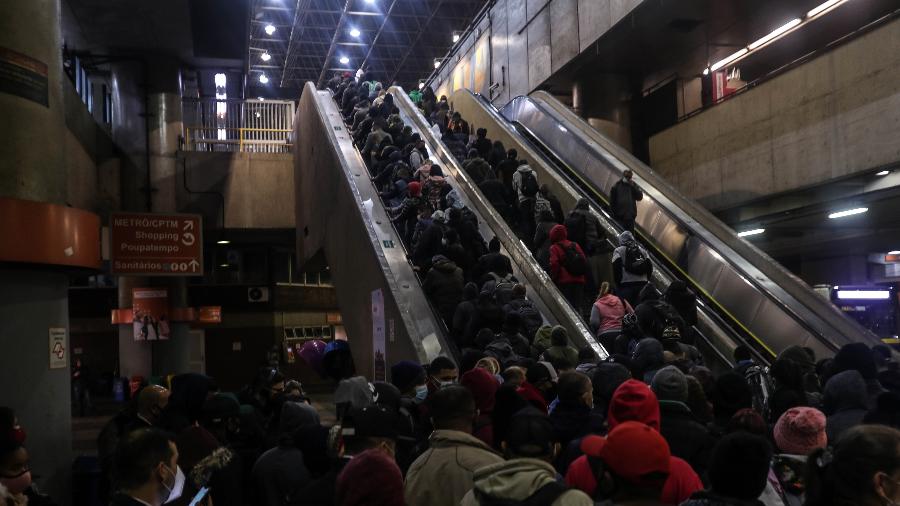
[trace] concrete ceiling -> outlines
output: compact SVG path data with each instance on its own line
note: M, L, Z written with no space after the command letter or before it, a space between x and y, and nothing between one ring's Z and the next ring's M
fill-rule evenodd
M354 71L362 66L375 73L379 80L387 82L396 80L408 87L432 68L434 59L443 56L452 44L452 32L463 30L486 1L484 0L326 0L251 0L248 58L251 84L259 90L250 92L268 96L264 90L274 87L298 89L308 80L317 81L330 77L336 71ZM270 80L267 86L260 85L258 78L263 72ZM277 30L271 35L264 32L267 24L272 24ZM272 56L271 60L263 61L260 56L265 52ZM349 33L354 28L361 34L356 38ZM340 57L349 58L348 64L340 63Z

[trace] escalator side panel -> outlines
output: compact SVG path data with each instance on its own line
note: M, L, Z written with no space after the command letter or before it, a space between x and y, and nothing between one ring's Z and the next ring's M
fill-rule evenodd
M386 348L385 365L406 359L424 363L441 354L450 355L440 323L430 308L374 188L369 180L367 170L346 129L332 99L327 92L319 92L308 82L299 103L294 124L295 149L294 154L296 192L298 259L308 259L322 249L327 259L348 339L358 373L374 378L374 360L373 291L381 289L383 297L384 325L383 332Z

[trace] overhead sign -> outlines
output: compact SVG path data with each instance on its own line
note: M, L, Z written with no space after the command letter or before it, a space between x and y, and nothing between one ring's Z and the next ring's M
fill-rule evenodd
M167 340L170 336L170 330L168 314L168 291L164 288L134 288L132 292L133 296L133 329L135 341L144 340Z
M111 273L119 275L170 276L203 276L202 219L200 215L172 215L141 213L115 213L111 215L110 238Z
M57 369L66 368L68 364L68 352L66 334L66 328L49 328L49 365L50 369Z

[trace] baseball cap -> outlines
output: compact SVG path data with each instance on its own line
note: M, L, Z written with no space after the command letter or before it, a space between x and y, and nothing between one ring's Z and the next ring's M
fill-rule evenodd
M397 435L397 418L395 414L384 406L378 405L370 405L363 408L355 408L350 410L343 420L342 427L342 435L345 437L357 437L361 438L374 437L380 437L396 439Z
M607 437L592 435L587 436L582 440L581 449L587 455L600 458L616 476L638 485L657 483L661 480L655 474L669 475L671 454L668 443L657 431L645 424L633 421L627 421L616 426Z

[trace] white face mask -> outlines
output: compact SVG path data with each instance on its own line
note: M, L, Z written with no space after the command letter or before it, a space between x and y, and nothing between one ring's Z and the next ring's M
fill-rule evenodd
M415 387L415 399L414 399L416 403L422 403L426 400L428 393L428 389L427 385L420 385Z
M163 503L169 503L178 499L182 494L185 481L185 476L180 467L176 465L175 481L172 487L168 487L163 481L163 485L169 492L167 498ZM172 472L167 468L166 466L167 472Z

